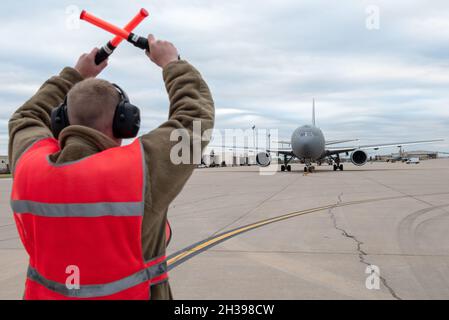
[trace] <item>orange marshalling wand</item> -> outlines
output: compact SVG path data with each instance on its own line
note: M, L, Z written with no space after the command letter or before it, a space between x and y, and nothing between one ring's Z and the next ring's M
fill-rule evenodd
M146 38L135 36L132 32L149 14L145 9L141 9L137 15L122 29L117 27L116 26L93 15L84 10L81 12L80 19L86 21L107 31L116 35L116 37L110 41L104 46L100 50L95 57L95 61L97 65L99 64L109 57L121 42L125 39L133 44L139 48L148 50L148 43Z

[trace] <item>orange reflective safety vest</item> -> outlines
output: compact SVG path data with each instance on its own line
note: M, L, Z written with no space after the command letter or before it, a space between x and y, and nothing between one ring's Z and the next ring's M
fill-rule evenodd
M141 242L141 232L144 209L145 175L145 166L143 150L139 139L127 146L108 149L77 161L59 165L51 162L48 156L61 150L56 139L48 138L36 142L22 155L15 167L11 204L19 234L30 258L24 295L24 299L150 299L150 286L168 280L166 256L156 257L149 261L144 261ZM168 240L171 235L168 223L166 229Z

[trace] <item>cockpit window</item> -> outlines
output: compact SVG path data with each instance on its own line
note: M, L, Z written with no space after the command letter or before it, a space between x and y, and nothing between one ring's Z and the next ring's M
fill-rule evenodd
M306 137L304 136L310 137L314 136L313 132L309 131L305 131L307 132L301 132L300 135L302 137Z

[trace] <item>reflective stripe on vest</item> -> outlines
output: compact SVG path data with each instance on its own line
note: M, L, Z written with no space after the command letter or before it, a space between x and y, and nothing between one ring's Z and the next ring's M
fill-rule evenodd
M143 148L139 140L127 146L108 149L77 161L60 165L55 165L49 161L49 156L61 150L56 139L48 138L37 142L24 152L15 167L11 203L20 237L30 257L30 261L24 299L66 299L75 298L128 299L148 299L151 285L165 281L168 277L165 255L147 262L143 258L141 232L144 209L146 171ZM69 278L67 271L69 266L75 266L79 271L79 289L70 289L66 284Z
M48 279L39 274L37 270L30 266L28 268L27 275L28 279L36 282L51 290L67 297L78 298L90 298L107 296L112 295L151 280L167 274L167 267L166 258L163 256L163 262L155 264L144 269L127 277L110 283L94 285L82 285L77 289L69 289L66 284L59 283Z
M89 217L112 216L141 216L143 211L143 202L128 202L106 203L96 203L88 204L90 203L78 204L53 204L22 200L12 200L11 203L12 210L16 213L32 213L37 216L56 217Z

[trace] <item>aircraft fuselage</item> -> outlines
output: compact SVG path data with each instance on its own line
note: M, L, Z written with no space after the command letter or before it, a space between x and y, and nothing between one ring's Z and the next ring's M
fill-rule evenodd
M313 162L320 159L324 156L325 152L325 138L323 133L320 129L314 126L306 125L298 128L293 132L291 139L291 143L293 154L298 158L307 162Z

